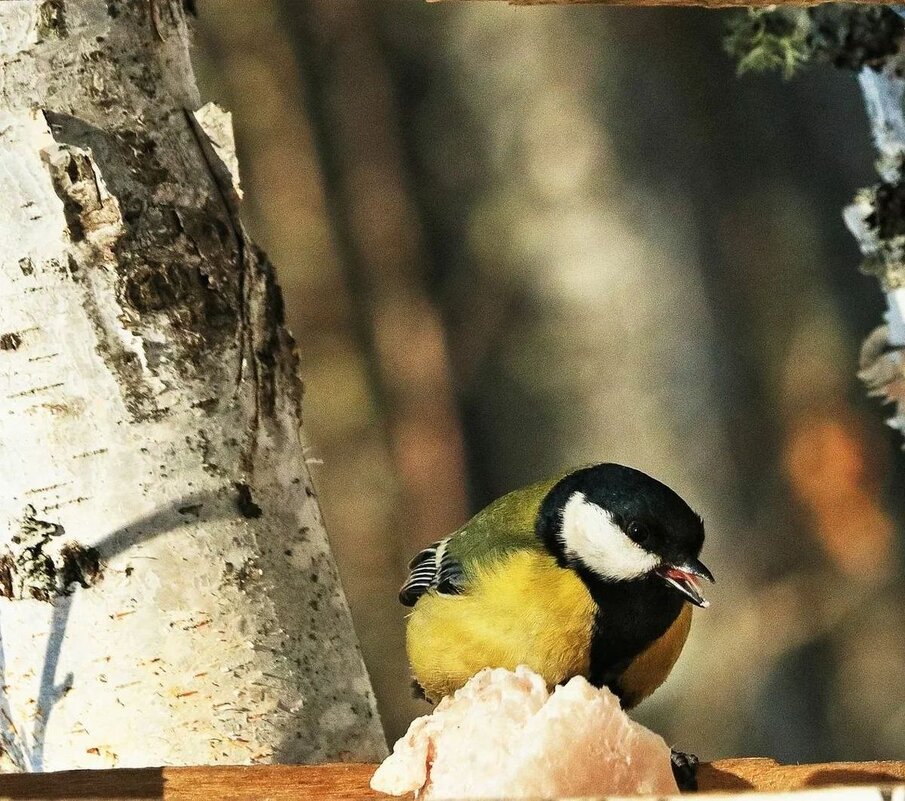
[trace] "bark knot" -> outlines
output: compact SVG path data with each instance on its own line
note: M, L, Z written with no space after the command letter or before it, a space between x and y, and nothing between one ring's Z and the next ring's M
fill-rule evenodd
M0 554L0 596L13 600L32 599L49 602L54 598L72 594L76 584L87 589L101 576L99 553L96 549L64 538L66 532L62 525L38 518L34 506L25 506L24 513L7 546Z

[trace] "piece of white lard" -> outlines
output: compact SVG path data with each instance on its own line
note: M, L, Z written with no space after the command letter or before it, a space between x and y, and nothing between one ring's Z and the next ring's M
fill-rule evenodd
M397 795L413 792L419 800L546 798L645 794L668 795L679 793L671 769L670 750L662 738L629 718L621 708L618 699L606 688L596 688L579 676L549 692L542 678L522 665L513 672L505 669L484 669L453 695L444 699L431 714L415 720L371 779L372 790Z

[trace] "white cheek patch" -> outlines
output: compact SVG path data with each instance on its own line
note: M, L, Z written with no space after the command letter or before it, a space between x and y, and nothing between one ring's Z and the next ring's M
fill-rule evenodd
M646 551L626 535L604 509L588 501L582 493L576 491L564 506L562 521L562 535L565 550L569 557L577 559L596 574L614 580L628 580L641 577L659 565L661 558Z

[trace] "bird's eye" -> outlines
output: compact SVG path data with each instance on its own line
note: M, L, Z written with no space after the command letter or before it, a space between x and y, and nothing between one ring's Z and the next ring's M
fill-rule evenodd
M630 521L626 529L628 536L635 542L640 545L644 545L649 538L649 531L645 525L637 521Z

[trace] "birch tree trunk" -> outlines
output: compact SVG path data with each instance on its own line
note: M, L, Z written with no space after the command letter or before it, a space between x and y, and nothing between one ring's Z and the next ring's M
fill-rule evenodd
M238 217L238 183L228 115L214 107L200 108L191 68L184 6L175 0L6 0L0 4L0 434L0 767L9 770L380 758L386 751L372 695L324 533L299 434L301 392L293 343L282 325L281 296L265 256L246 238Z

